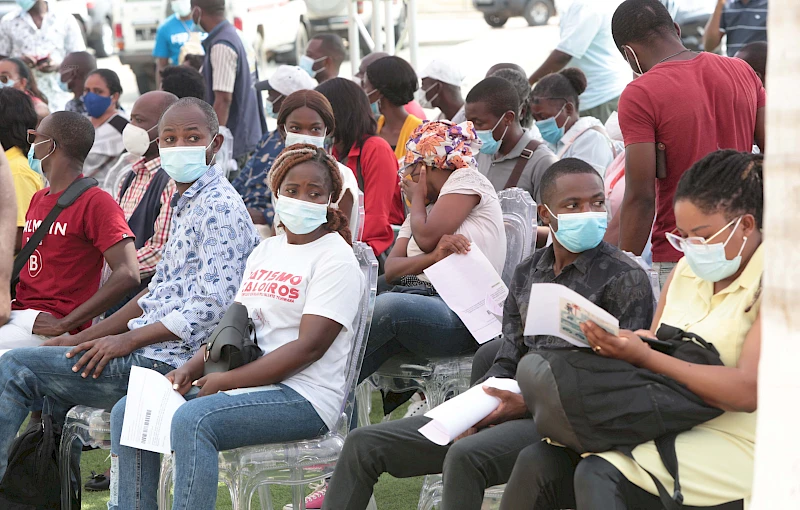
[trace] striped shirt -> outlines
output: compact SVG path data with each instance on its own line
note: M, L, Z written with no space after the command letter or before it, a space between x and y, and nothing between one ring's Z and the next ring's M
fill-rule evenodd
M220 43L213 45L210 51L210 60L212 68L213 78L213 91L232 93L234 92L237 74L238 58L236 51L225 43Z
M137 252L140 274L141 279L151 276L155 272L157 264L161 259L162 248L167 241L169 234L169 227L172 216L171 198L176 192L176 182L171 179L160 195L160 211L154 225L154 234ZM116 196L125 216L126 221L129 221L133 213L141 201L153 177L160 168L160 157L147 161L143 158L132 165L132 171L136 175L123 196L119 198L124 180L120 185L120 189Z
M118 116L125 118L120 111L101 125L95 128L95 139L92 147L84 162L84 175L87 177L94 177L98 182L102 184L108 171L114 163L125 150L121 132L109 122Z
M768 0L750 0L746 3L741 0L730 0L725 4L720 21L720 28L726 35L727 55L732 56L744 46L752 42L767 41L767 28Z

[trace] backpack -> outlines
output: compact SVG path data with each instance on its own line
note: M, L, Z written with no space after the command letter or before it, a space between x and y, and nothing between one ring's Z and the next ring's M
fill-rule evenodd
M588 348L568 351L542 350L529 353L523 361L525 368L516 373L526 403L534 418L535 425L539 433L581 454L617 450L632 458L632 450L637 445L654 440L665 466L676 482L671 496L657 478L648 472L655 483L665 510L681 509L683 498L680 489L675 442L677 434L721 415L723 411L709 405L683 385L666 376L636 367L624 361L599 356ZM723 365L715 347L698 336L667 325L662 325L657 332L658 341L650 342L652 348L679 359L696 364Z

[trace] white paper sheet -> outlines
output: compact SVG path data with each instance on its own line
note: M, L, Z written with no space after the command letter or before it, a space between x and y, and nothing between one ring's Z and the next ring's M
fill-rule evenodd
M589 347L589 344L579 327L582 322L591 321L614 335L619 334L619 322L615 317L577 293L566 287L558 284L544 283L532 285L524 334L526 336L546 335L558 337L578 347Z
M124 420L121 438L121 445L144 450L167 454L171 453L170 437L171 421L178 408L186 402L182 395L172 388L172 385L166 377L157 371L141 367L132 367L130 374Z
M501 400L485 393L483 385L517 393L521 392L516 380L492 377L488 379L481 385L477 385L424 414L432 420L419 429L420 433L436 444L444 446L486 417L499 406Z
M491 312L486 301L489 296L491 309L495 309L497 303L502 304L508 294L508 289L489 261L473 242L470 250L466 255L456 254L451 255L424 270L426 275L444 301L459 317L478 343L482 344L500 335L502 331L502 319Z
M11 350L12 349L0 349L0 357Z

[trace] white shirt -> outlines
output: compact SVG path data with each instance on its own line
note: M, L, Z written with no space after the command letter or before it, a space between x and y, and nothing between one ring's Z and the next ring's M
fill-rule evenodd
M41 29L37 27L29 13L20 9L9 12L0 22L0 55L19 58L25 55L37 58L49 56L54 63L60 64L68 53L79 51L85 51L86 49L79 25L74 16L58 7L58 3L50 2L43 18ZM34 70L35 77L39 88L48 99L50 111L63 110L66 102L72 98L72 94L61 90L58 84L60 77L59 72L44 73Z
M461 169L453 172L445 183L440 192L439 198L449 194L475 195L479 196L480 200L460 226L456 229L455 234L461 234L474 243L486 256L499 275L502 275L506 254L506 238L502 212L496 190L487 178L475 170L467 169ZM407 256L411 257L423 254L413 237L411 226L411 216L409 213L398 234L398 238L410 238L407 250ZM424 281L429 281L423 273L417 276ZM428 211L432 210L436 204L428 205Z
M620 96L623 90L632 77L632 72L614 43L611 31L611 18L620 1L616 0L575 0L561 17L560 24L560 41L556 49L571 56L568 67L578 67L586 74L588 85L586 90L580 97L580 107L581 111L593 108Z
M589 164L604 178L606 170L614 160L615 155L611 139L598 129L605 131L602 123L594 117L581 117L565 134L556 146L556 154L560 159L567 158L577 158Z
M353 326L357 315L364 285L364 278L351 248L338 233L329 233L316 241L303 245L288 244L285 234L263 240L247 259L245 274L235 300L245 305L255 325L258 344L265 355L298 338L302 315L315 315L325 317L342 325L342 329L323 357L283 382L310 402L330 430L334 429L345 395L345 374L354 336Z

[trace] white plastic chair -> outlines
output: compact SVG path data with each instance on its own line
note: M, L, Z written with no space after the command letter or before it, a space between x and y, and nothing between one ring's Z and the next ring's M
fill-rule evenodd
M364 196L363 192L359 190L358 195L358 211L357 224L351 227L351 232L353 233L354 237L353 241L363 242L363 238L365 226L365 211Z
M71 500L70 496L71 482L70 466L71 461L79 462L82 449L74 443L78 442L83 446L88 446L110 450L111 446L110 413L105 410L83 406L75 406L68 413L62 431L60 447L59 464L61 483L61 510L71 510ZM81 479L76 482L82 483Z
M349 430L356 396L356 383L365 351L376 297L378 264L371 248L360 242L354 244L354 250L366 279L366 289L360 305L354 342L348 363L346 378L348 391L341 407L340 417L333 430L318 438L285 443L246 447L220 452L219 457L220 480L226 484L231 494L233 510L243 510L255 508L251 500L257 491L263 508L274 509L268 485L291 485L294 509L305 510L305 488L309 483L323 480L331 475ZM172 508L170 488L172 484L173 470L172 455L163 455L159 491L159 508L165 510Z

